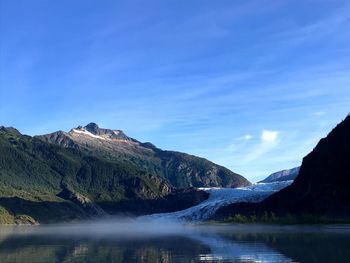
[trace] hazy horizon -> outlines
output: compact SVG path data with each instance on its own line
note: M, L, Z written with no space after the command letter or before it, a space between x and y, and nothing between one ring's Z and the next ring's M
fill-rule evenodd
M25 134L34 135L69 129L95 121L100 127L123 130L127 135L143 142L148 141L163 149L180 151L203 157L224 166L254 182L262 179L274 172L300 165L303 157L349 113L350 97L350 4L346 1L225 1L215 2L207 1L175 2L153 1L101 1L97 4L84 1L0 1L0 125L15 127Z

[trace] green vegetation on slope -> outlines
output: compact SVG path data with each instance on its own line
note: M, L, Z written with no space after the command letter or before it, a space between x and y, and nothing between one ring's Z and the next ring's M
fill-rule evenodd
M0 206L0 224L10 224L14 223L14 216L9 213L5 208Z
M341 224L346 223L347 225L350 221L350 217L336 217L322 216L308 213L302 214L292 214L278 215L272 212L266 212L266 210L263 214L259 215L249 215L251 216L240 214L236 214L232 216L228 217L223 220L219 221L213 221L216 222L226 223L257 224L279 224L283 225L302 224Z
M84 127L79 126L68 133L61 131L36 137L46 142L67 148L78 149L88 155L112 161L117 161L129 165L134 166L149 173L165 179L170 185L176 188L201 187L236 187L249 185L251 183L243 177L221 166L202 158L184 153L171 151L165 151L158 148L150 143L142 143L125 135L122 131L99 128L96 123L91 123Z
M79 193L95 203L113 202L117 203L124 200L133 199L153 199L169 193L171 189L164 180L143 171L134 166L114 161L109 161L87 155L75 149L64 148L46 143L36 138L21 135L11 129L0 128L0 206L5 207L2 211L1 216L3 222L11 221L11 218L20 215L29 215L34 218L38 218L43 222L51 222L55 221L87 218L89 214L82 208L70 201L56 196L64 189L68 189L73 192Z

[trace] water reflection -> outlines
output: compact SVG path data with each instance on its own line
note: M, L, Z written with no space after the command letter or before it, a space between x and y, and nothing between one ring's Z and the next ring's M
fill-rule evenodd
M350 254L348 247L350 243L350 228L341 226L335 227L317 226L290 227L239 225L229 226L187 225L133 222L100 222L88 224L28 227L0 227L0 262L143 262L244 262L349 262Z

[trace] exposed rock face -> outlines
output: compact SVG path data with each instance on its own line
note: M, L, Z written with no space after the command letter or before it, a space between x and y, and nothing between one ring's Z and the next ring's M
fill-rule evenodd
M60 197L66 200L68 200L76 204L86 211L89 215L99 217L108 215L100 208L100 207L95 204L87 197L79 193L76 193L65 188L57 195Z
M226 187L234 187L245 186L251 184L245 178L223 167L213 163L205 159L183 153L170 151L164 151L156 147L150 143L142 143L126 135L120 130L113 130L100 128L94 123L90 123L84 127L80 126L68 132L68 133L60 131L46 135L38 136L43 141L69 148L74 148L79 149L91 155L108 159L121 161L125 163L134 165L150 173L166 179L172 186L177 188L198 187L215 187L219 186Z
M279 192L272 195L262 202L257 204L240 203L231 205L218 210L217 217L223 217L234 214L240 213L249 215L252 214L261 214L266 211L269 212L274 212L281 215L290 214L312 214L329 216L334 217L350 217L350 193L349 189L350 179L350 116L348 116L330 132L326 138L321 139L313 151L304 158L300 169L300 173L292 184Z
M116 204L101 203L100 205L104 208L106 212L113 214L117 213L123 215L133 215L133 216L157 213L162 213L173 212L186 209L193 206L197 205L202 202L209 198L209 194L204 191L191 188L192 189L180 190L175 190L165 196L152 199L131 199L125 200Z
M263 180L259 182L261 183L269 183L279 181L284 181L293 180L297 177L299 173L300 167L294 167L296 168L288 169L284 170L273 173Z
M127 186L124 193L126 198L131 199L154 199L162 197L171 193L174 191L174 188L167 184L163 179L151 174L143 173L142 178L138 177L130 178L123 183ZM146 182L152 182L153 184L151 188Z
M43 139L47 142L51 142L58 145L65 147L76 148L78 148L78 145L63 131L57 131L59 132L52 133L45 136L46 137L41 139Z
M101 136L102 138L114 140L123 140L128 141L133 140L127 136L120 130L114 130L99 128L97 124L95 123L90 123L84 127L78 127L77 130L82 131L87 131L95 135ZM71 132L71 133L74 132L74 128Z
M0 130L6 132L18 135L20 135L20 132L16 129L12 127L8 127L0 126Z
M112 133L108 130L102 130L96 134L96 125L86 128L81 128L70 137L64 132L58 132L47 137L47 138L57 143L47 143L41 139L20 134L16 129L0 127L0 222L24 224L65 222L75 220L83 220L113 214L143 214L174 211L187 208L204 200L208 197L206 193L194 189L188 190L180 190L171 185L166 178L144 170L141 162L138 166L132 162L128 162L113 155L109 158L105 153L112 154L107 151L100 154L91 153L73 138L82 138L87 144L92 137L92 143L111 140L129 145L139 145L135 140L127 138L121 133ZM152 151L156 148L149 143L139 149L133 150L126 146L127 151ZM96 140L95 135L104 138ZM114 144L105 144L109 147Z
M90 155L86 152L81 151L77 148L67 147L62 147L44 142L34 137L22 135L13 129L0 128L0 222L9 223L14 223L15 217L21 215L27 215L42 223L62 222L81 219L86 219L104 214L102 204L108 204L109 212L114 213L124 212L117 209L122 207L119 203L132 200L151 200L158 199L170 194L174 189L165 179L140 169L132 164Z
M37 221L30 216L26 215L19 215L15 217L14 222L15 224L20 225L35 225L40 224Z

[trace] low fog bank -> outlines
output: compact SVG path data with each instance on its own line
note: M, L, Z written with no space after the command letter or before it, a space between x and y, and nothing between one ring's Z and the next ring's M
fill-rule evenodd
M125 239L145 238L167 236L193 236L203 233L211 234L234 233L238 234L241 233L287 233L328 232L350 234L350 229L349 225L311 225L295 226L247 224L224 224L186 223L177 221L165 220L152 220L144 218L111 218L107 220L99 220L65 224L42 225L32 226L0 226L0 236L4 237L9 235L16 236L48 235L64 237L79 236L83 237Z
M324 262L332 262L335 249L343 252L345 258L350 236L350 227L345 225L296 226L224 224L186 224L169 221L121 218L72 224L47 225L29 226L0 226L0 259L11 254L18 260L18 250L23 256L20 261L4 261L8 262L32 262L32 256L36 257L35 262L49 262L42 259L43 253L49 253L50 257L63 259L59 262L92 262L88 260L98 258L97 262L112 262L107 259L119 256L124 259L119 262L158 262L167 255L170 262L177 262L178 257L188 259L184 262L191 262L195 260L210 262L296 262L294 257L300 255L300 251L306 248L304 244L315 244L314 248L321 246L324 253L313 255L320 259L326 258ZM311 262L308 258L302 262ZM148 261L144 259L151 255ZM285 250L285 246L292 249Z
M20 226L1 226L0 231L0 235L44 235L67 236L81 236L116 237L121 239L126 238L137 238L168 235L179 235L188 233L192 229L191 225L184 224L172 221L157 220L153 221L139 218L112 218L108 219L74 223L58 224L46 225L28 226L24 225Z

